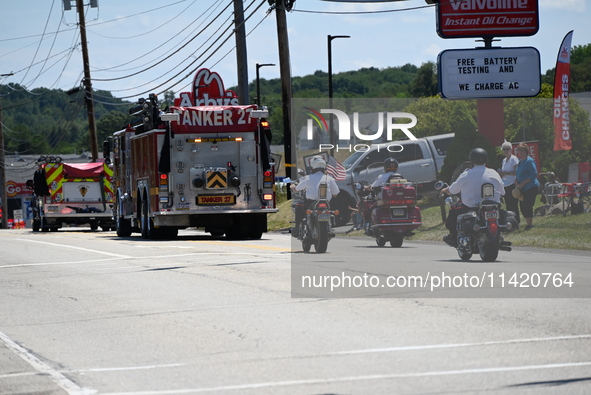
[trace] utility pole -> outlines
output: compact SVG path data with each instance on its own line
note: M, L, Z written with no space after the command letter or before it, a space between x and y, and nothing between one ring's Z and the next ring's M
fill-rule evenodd
M284 139L285 168L287 177L292 179L292 168L297 167L297 159L295 153L295 144L292 144L291 122L292 120L292 91L291 76L289 47L287 29L286 14L287 4L293 5L293 0L275 0L275 10L277 22L278 44L281 83L282 89L282 100ZM287 188L287 198L291 199L291 193L290 188Z
M6 178L6 171L5 150L3 133L2 114L2 105L0 101L0 170L1 190L0 192L2 212L1 229L7 229L8 206L6 186L7 181Z
M85 23L83 0L76 0L76 6L79 18L82 52L83 58L84 76L85 98L87 110L89 127L89 132L91 151L92 162L96 162L98 159L98 145L97 140L95 118L93 97L90 70Z
M243 0L234 0L234 16L235 32L238 81L238 95L240 104L249 105L248 80L247 52L244 14L243 5Z
M333 107L333 87L332 64L332 40L339 38L351 38L347 35L335 35L337 36L327 35L328 53L328 86L329 104L329 108L332 109ZM329 120L329 135L330 143L332 146L330 155L334 157L334 147L338 145L338 139L336 139L335 134L333 123L333 114L331 114Z

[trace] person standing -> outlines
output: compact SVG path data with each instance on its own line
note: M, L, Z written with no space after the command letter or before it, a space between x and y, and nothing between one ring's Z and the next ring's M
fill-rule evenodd
M514 183L517 189L523 197L520 203L520 209L522 214L526 221L526 226L524 230L530 230L533 226L532 222L533 218L533 208L539 188L539 181L537 180L538 172L535 162L529 155L529 147L523 142L519 143L516 151L519 162L516 171Z
M517 167L519 163L519 159L512 153L512 144L509 142L504 142L501 147L505 157L502 161L502 165L499 173L502 179L504 185L505 193L504 197L506 205L506 210L514 212L517 223L520 223L520 217L518 203L518 199L511 194L516 187L514 182Z

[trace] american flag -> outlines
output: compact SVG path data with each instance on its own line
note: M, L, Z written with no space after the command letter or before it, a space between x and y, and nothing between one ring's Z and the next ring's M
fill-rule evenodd
M331 175L335 180L345 180L346 178L346 171L343 165L339 162L333 157L331 156L330 155L327 164L327 174Z

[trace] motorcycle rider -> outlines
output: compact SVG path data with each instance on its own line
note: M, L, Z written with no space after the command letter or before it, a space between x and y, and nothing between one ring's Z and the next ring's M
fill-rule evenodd
M403 179L402 175L397 172L399 164L395 158L390 157L383 161L383 171L370 186L366 185L363 191L359 196L367 196L372 191L377 196L380 192L382 187L388 183L391 179L396 178ZM360 209L359 211L363 219L364 224L363 227L366 228L366 234L371 223L371 211L375 204L362 203L358 205Z
M381 188L389 182L391 178L402 178L401 174L397 173L399 164L395 158L389 157L384 161L383 166L383 173L379 175L376 179L368 189L370 189L377 193L379 192Z
M335 180L330 175L326 174L326 169L327 165L325 160L321 156L317 155L312 158L310 162L311 174L304 178L296 185L291 187L297 191L305 191L305 201L301 208L298 208L295 213L295 226L292 230L292 237L298 237L299 233L300 223L303 219L305 210L313 206L313 205L319 198L318 191L320 183L326 183L327 185L326 199L329 201L340 192Z
M494 188L494 196L490 199L498 203L505 192L502 180L498 173L494 170L486 167L488 156L487 152L481 148L474 148L469 155L469 160L473 163L473 167L464 171L450 187L444 188L440 191L440 195L451 194L460 194L462 200L450 207L449 214L445 224L450 233L443 238L446 243L455 247L457 243L457 217L462 214L477 208L482 199L481 194L481 188L484 183L491 183Z

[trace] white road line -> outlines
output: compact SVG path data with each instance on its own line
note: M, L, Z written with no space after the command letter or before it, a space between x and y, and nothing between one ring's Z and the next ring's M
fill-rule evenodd
M0 269L7 268L23 267L36 266L42 266L61 265L76 264L80 264L100 262L108 262L115 263L114 260L119 260L130 259L128 258L120 258L116 259L110 258L106 258L100 259L81 261L81 260L74 261L56 262L46 262L30 263L16 264L0 265Z
M172 367L176 367L185 366L185 363L174 363L170 364L151 365L139 366L120 367L102 368L96 368L78 369L64 370L58 371L63 374L74 373L104 372L121 371L130 371L139 370L156 369ZM15 373L0 375L0 379L5 378L21 377L25 377L39 375L39 372L22 372L20 373Z
M542 338L533 338L515 339L495 341L468 343L423 345L417 346L388 347L382 348L366 349L341 351L319 354L315 354L312 356L322 356L345 355L355 354L374 353L421 350L465 347L497 345L521 343L540 342L586 339L591 339L591 334L582 335L562 336Z
M64 244L60 244L47 242L35 240L27 239L15 238L18 240L27 242L43 244L50 245L58 247L66 248L101 254L114 257L123 258L134 258L131 256L113 253L107 251L90 249L74 246Z
M158 256L150 255L152 256L137 256L133 257L124 255L120 257L81 261L57 262L42 262L32 263L14 264L0 265L0 269L7 268L53 265L80 264L99 262L113 262L117 260L127 260L131 261L136 260L144 260L167 259L175 257L188 257L190 256L200 258L210 256L217 257L221 255L232 256L250 256L273 257L282 256L282 253L258 253L254 254L242 253L226 253L194 252L196 253L177 254Z
M338 377L322 379L311 379L280 381L232 385L202 388L167 390L155 390L143 391L121 392L101 393L101 395L157 395L180 394L187 394L209 392L225 392L233 390L236 391L265 388L317 384L325 384L345 382L377 380L404 378L457 375L492 373L533 370L591 366L591 361L586 362L559 363L553 364L533 365L506 367L499 367L453 370L410 373L368 375L356 376Z
M13 341L7 336L4 333L0 332L0 340L10 349L40 373L47 376L55 383L70 395L85 395L94 394L98 391L92 389L82 388L59 372L55 370L25 349Z

